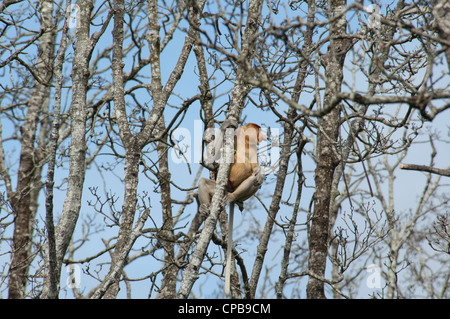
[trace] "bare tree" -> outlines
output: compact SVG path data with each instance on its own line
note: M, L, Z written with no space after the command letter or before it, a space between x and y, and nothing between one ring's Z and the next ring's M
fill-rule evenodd
M33 91L31 93L21 131L21 143L20 162L17 177L17 184L15 192L11 186L10 179L3 163L2 175L7 187L7 192L14 215L14 232L12 244L12 253L9 271L9 298L23 298L25 295L28 272L31 261L31 250L34 225L34 218L36 214L38 194L41 187L39 180L46 152L45 146L47 135L46 131L48 122L46 118L48 110L53 68L52 61L54 53L55 32L52 17L53 5L52 1L43 1L39 10L41 25L40 32L34 37L39 39L38 59L33 67L36 71ZM10 56L10 60L23 61L18 57L19 52L15 52ZM30 44L36 39L31 39Z
M266 179L256 196L246 201L236 226L231 273L232 298L350 298L366 296L385 298L419 297L448 298L448 169L444 119L450 106L447 2L398 1L390 5L346 0L311 1L131 1L117 0L110 2L79 0L75 3L47 1L29 2L5 1L0 5L0 101L0 248L0 295L7 291L10 298L96 298L141 297L156 298L221 297L229 227L222 201L226 187L231 153L229 139L224 144L221 164L207 162L202 153L215 134L210 131L229 118L241 124L254 121L267 130L268 144L260 146L260 164L268 169ZM197 208L197 181L203 174L217 182L209 213ZM377 277L375 289L368 288L366 276L373 268ZM418 178L411 187L404 187L406 172Z

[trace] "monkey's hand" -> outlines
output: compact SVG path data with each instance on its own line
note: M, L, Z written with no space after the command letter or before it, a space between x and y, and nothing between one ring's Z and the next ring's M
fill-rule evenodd
M209 215L210 211L210 205L204 203L199 206L199 212L202 216L202 217L206 218Z
M265 172L264 167L257 166L253 171L253 176L255 177L254 182L254 186L260 188L264 180L265 176Z

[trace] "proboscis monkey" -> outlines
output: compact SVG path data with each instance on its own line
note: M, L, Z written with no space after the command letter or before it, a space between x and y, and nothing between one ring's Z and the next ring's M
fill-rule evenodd
M261 129L259 125L253 123L249 123L235 130L234 143L234 160L230 167L229 175L226 193L223 201L225 205L230 203L229 222L226 265L225 272L225 293L227 297L230 293L230 277L232 253L233 242L232 238L234 209L234 203L237 203L242 211L242 202L254 195L261 186L264 179L264 173L263 168L259 167L257 152L257 146L261 140L266 140L266 137L261 133ZM209 210L210 202L215 190L215 181L204 178L199 179L198 196L201 210ZM234 126L231 121L225 121L221 128L215 144L217 160L217 150L221 147L223 134L229 125Z

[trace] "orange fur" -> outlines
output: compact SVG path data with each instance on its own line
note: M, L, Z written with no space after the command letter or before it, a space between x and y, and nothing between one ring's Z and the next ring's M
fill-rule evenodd
M261 140L266 140L266 138L260 131L261 128L258 124L250 123L238 128L235 137L235 150L234 161L231 165L230 169L229 178L230 185L234 189L240 185L245 180L252 175L254 169L259 166L257 154L257 146Z

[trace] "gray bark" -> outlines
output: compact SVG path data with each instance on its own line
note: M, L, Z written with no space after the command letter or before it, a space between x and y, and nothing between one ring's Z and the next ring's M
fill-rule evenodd
M15 217L12 253L9 275L9 299L24 298L28 272L32 259L30 258L32 237L37 206L38 182L40 178L42 166L42 150L40 151L35 146L38 124L49 98L53 67L52 60L54 49L55 33L52 19L53 1L43 1L40 8L41 18L41 28L43 32L39 42L38 57L35 74L39 77L40 81L36 80L33 91L28 105L27 112L22 130L21 152L16 191L8 194ZM40 129L45 131L46 127Z
M309 240L310 253L309 258L309 270L315 276L310 276L307 285L307 297L311 299L325 298L324 282L317 277L324 278L328 251L329 214L332 197L332 184L334 172L339 162L337 150L340 108L337 104L329 113L319 120L319 128L317 140L315 179L314 209L311 221ZM329 17L333 18L330 23L330 42L327 54L322 58L325 69L326 87L323 108L328 108L333 98L340 90L343 77L343 67L346 54L351 47L351 41L345 38L346 30L346 19L345 14L340 14L346 10L346 0L330 0Z
M47 275L44 279L43 298L57 299L59 289L58 262L56 252L56 243L53 210L53 193L56 155L59 138L61 99L62 84L63 76L63 69L64 57L67 45L68 16L70 3L67 1L65 19L60 47L57 56L55 66L55 100L51 133L49 143L49 147L48 166L46 183L46 218L47 238L48 246L47 250L46 271Z
M79 7L79 11L74 48L74 57L72 73L72 99L70 110L71 143L69 152L70 156L68 182L66 195L60 219L55 230L56 238L57 271L59 279L61 271L62 261L72 238L73 234L78 218L80 210L86 166L86 142L85 138L87 110L86 96L88 87L89 71L89 63L91 51L90 29L91 15L93 4L90 0L81 0L77 2Z

